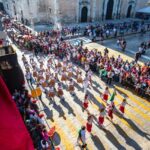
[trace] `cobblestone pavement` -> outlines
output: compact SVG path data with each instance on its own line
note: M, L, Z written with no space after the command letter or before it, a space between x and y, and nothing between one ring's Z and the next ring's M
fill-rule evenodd
M127 42L127 46L125 52L125 54L130 56L133 57L134 57L135 54L138 50L138 48L142 42L148 42L150 39L150 32L148 32L142 36L140 35L142 34L135 34L127 36L125 36L125 38ZM121 52L121 48L119 46L119 49L116 43L117 39L111 39L109 40L105 40L103 43L104 46L114 49ZM146 54L142 55L143 56L139 59L144 62L150 61L150 50L149 48L146 52Z
M123 150L127 149L130 150L136 149L137 150L141 149L148 150L150 147L150 103L146 100L135 95L127 89L118 86L114 86L117 88L117 95L115 99L115 104L117 109L114 117L113 122L106 118L104 124L105 130L101 129L95 119L93 126L91 135L87 133L86 135L87 141L87 149L90 150L104 150L102 149L111 150L116 150L114 149ZM71 96L67 90L64 84L64 92L65 102L61 101L56 95L55 98L56 105L52 101L49 106L49 101L43 93L42 97L42 101L38 103L41 110L45 108L44 112L46 121L45 122L49 127L55 126L57 133L54 138L55 144L60 146L62 150L80 150L81 148L77 145L76 141L77 141L78 132L81 126L86 124L87 116L87 111L83 112L82 105L84 98L83 86L76 83L75 90L75 97ZM95 74L93 77L93 87L89 86L88 91L89 95L90 93L89 111L94 114L96 118L98 118L99 112L99 107L101 103L104 103L100 95L104 90L106 84L99 79ZM124 118L117 113L118 107L124 97L126 97L129 105L126 106L126 110ZM18 56L18 58L23 70L25 70L20 56L24 53L28 60L31 53L18 50L15 46ZM98 48L98 50L104 50L99 44L92 43L85 46L92 48ZM113 52L114 55L118 55L118 52L114 51ZM110 91L113 92L113 87L110 87ZM44 62L48 58L43 58ZM83 76L85 76L85 72L83 70ZM124 54L124 58L127 58ZM77 81L74 79L75 83Z

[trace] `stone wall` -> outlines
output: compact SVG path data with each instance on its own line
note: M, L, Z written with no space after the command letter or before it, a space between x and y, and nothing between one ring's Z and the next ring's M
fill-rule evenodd
M59 16L59 21L64 22L62 23L75 22L79 22L84 21L86 20L85 15L84 17L82 13L83 9L87 9L87 21L99 21L107 19L115 19L128 17L127 16L128 13L130 17L134 17L136 11L141 8L146 7L147 0L3 0L5 10L9 13L8 14L15 18L16 18L21 21L21 18L29 20L29 21L34 20L34 22L54 22L54 16L56 15L54 9L54 2L57 1L58 3L58 7L59 11L57 13L58 18ZM108 15L108 11L111 11L106 7L110 4L109 3L113 4L112 10L111 14L113 15L111 16ZM131 9L130 14L128 11L130 5ZM14 8L16 10L16 14L14 10Z

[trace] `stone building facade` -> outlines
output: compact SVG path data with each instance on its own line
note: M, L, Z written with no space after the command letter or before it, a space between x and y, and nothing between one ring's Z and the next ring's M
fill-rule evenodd
M31 20L35 22L54 22L55 18L54 16L58 17L60 22L68 23L81 22L89 22L105 20L124 18L129 17L127 18L134 17L136 11L141 8L146 7L146 4L148 0L3 0L4 7L6 11L9 15L22 21L26 20L31 21Z

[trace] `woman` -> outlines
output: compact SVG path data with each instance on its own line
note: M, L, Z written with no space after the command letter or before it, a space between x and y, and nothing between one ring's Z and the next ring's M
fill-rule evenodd
M87 91L89 85L89 81L87 77L86 76L83 82L84 93L85 93L86 95Z
M59 99L63 99L63 93L64 95L62 85L61 83L58 83L58 88L57 92L59 97L61 98Z
M100 112L99 119L98 117L98 122L101 127L103 127L104 119L105 113L105 109L101 109Z
M86 128L89 133L91 133L92 129L92 125L94 117L92 114L88 113L87 123L86 124Z
M55 85L55 79L54 74L51 74L49 85L54 87Z
M54 88L55 87L51 86L49 87L49 91L48 95L49 93L48 97L49 96L51 100L54 100L55 92L54 93Z
M88 94L86 94L84 100L83 104L83 108L86 110L88 107L88 98L89 100Z
M126 99L123 99L122 103L120 105L119 110L121 111L122 115L124 115L125 109L126 103L127 105Z
M46 81L49 80L50 76L50 73L48 69L47 68L45 73L46 79Z
M79 83L83 83L82 74L81 72L80 72L77 77L77 82Z
M58 76L59 69L58 68L56 64L55 66L55 70L54 68L55 76L55 80L59 81Z
M57 64L58 72L60 73L62 65L60 61L58 60Z
M62 82L67 80L67 76L65 71L63 71L62 74L61 80Z
M88 78L90 82L90 83L92 87L92 74L93 74L91 70L89 70L87 74L88 76Z
M69 80L73 75L73 72L72 68L68 68L68 76Z
M74 82L71 78L70 80L68 90L73 96L74 94Z
M103 96L103 100L107 102L108 98L108 97L110 94L109 88L107 87L106 86Z
M111 120L113 119L113 109L114 109L113 105L108 105L107 108L107 113Z

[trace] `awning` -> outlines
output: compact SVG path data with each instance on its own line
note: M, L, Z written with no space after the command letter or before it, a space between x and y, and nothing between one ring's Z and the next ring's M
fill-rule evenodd
M137 13L150 14L150 7L145 7L147 8L143 8L137 11Z

